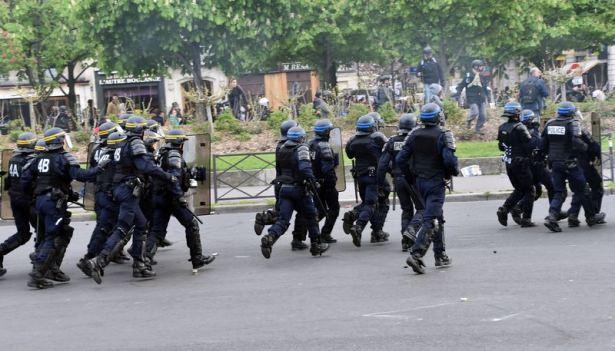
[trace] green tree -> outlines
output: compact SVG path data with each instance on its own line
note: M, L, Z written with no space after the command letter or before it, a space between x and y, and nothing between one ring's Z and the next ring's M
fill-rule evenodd
M240 0L236 1L218 0L194 1L190 0L156 1L122 0L83 0L79 6L84 18L88 18L87 29L90 40L98 42L101 47L99 62L103 69L138 75L154 75L165 74L168 68L178 68L192 76L195 88L197 119L203 121L207 119L206 111L207 97L202 71L203 67L221 66L226 72L233 71L247 55L246 48L267 50L271 38L283 32L277 25L280 19L287 18L290 11L290 2L274 0L261 1L257 0Z

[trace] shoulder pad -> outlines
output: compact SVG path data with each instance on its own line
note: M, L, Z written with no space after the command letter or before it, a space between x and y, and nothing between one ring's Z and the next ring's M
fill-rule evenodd
M517 127L521 133L525 134L525 135L527 139L531 139L531 135L529 131L525 125L523 123L519 122Z
M171 168L175 168L179 169L182 168L182 160L181 155L178 150L170 150L168 153L167 158L167 162L169 167Z
M69 164L69 165L73 166L75 165L79 165L79 163L76 158L72 154L68 152L64 152L63 154L66 160Z
M302 144L297 147L297 156L299 161L308 160L309 162L310 158L310 155L309 148L306 144Z
M379 132L375 132L371 134L370 137L377 142L384 144L385 143L389 140L388 139L383 133Z
M139 139L140 138L135 138L130 141L130 147L132 155L143 155L147 153L146 147L145 146L143 140Z
M444 138L445 146L450 149L452 150L456 150L456 145L454 136L452 132L453 131L451 131L447 129L443 129Z
M325 159L330 159L334 157L333 152L328 141L321 141L317 144L320 150L320 156Z
M569 122L570 128L570 130L573 136L580 136L581 134L581 127L578 121L576 120L572 120Z

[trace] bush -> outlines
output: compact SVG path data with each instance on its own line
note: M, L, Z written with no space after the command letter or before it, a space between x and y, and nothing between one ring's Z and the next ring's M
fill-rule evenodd
M195 123L191 125L192 132L195 134L209 134L210 130L209 125L210 122L198 122L200 123Z
M252 138L252 134L248 133L250 132L243 131L235 136L235 138L237 141L244 142L248 141Z
M300 107L299 111L298 122L306 131L311 130L315 122L318 118L311 104L305 104Z
M465 112L458 104L456 100L450 99L445 99L443 102L444 107L444 111L446 118L446 124L459 125L465 122Z
M9 139L13 142L17 142L19 135L23 132L20 130L11 130L9 134Z
M8 126L9 130L23 130L24 128L24 123L22 119L20 118L16 119L15 119L8 122Z
M346 115L346 120L353 123L353 124L356 123L357 119L362 116L368 114L370 111L368 106L363 104L351 104L349 107L347 117Z
M261 134L263 131L263 125L261 122L257 121L250 121L252 122L247 122L244 127L246 131L253 135Z
M391 123L397 121L397 113L396 113L394 108L391 103L386 103L379 108L378 112L383 119L386 123Z
M272 112L267 120L267 124L270 129L274 131L278 131L281 123L289 119L289 115L287 111L281 109L273 112Z
M245 130L240 121L239 121L233 116L231 112L227 110L222 113L222 114L218 116L217 120L215 122L215 126L216 130L226 132L233 134L239 134L245 131Z
M75 142L83 144L85 144L89 143L90 139L90 134L82 130L79 130L73 134Z

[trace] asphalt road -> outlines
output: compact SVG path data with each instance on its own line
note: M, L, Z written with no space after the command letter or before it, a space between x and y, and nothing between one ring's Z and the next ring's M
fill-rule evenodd
M341 240L322 258L313 258L306 252L290 252L290 234L279 240L269 261L260 255L259 240L252 232L251 214L233 214L204 217L204 242L207 249L220 254L216 262L196 276L192 276L182 231L174 221L168 237L176 243L158 254L157 280L133 281L129 265L108 267L102 286L84 277L74 265L83 252L93 224L89 222L75 223L76 231L65 261L65 271L73 278L70 283L42 291L28 290L25 284L30 267L27 258L30 247L21 248L4 260L9 272L0 281L0 350L598 350L615 349L615 282L613 273L615 238L612 224L594 228L564 229L563 233L550 233L541 225L535 228L500 227L494 216L499 202L449 203L445 208L448 251L454 265L450 268L435 270L431 252L427 258L427 275L417 276L404 266L406 255L400 251L398 230L400 211L390 212L386 229L392 233L392 242L382 245L370 245L365 239L362 249L355 248L339 226L334 236ZM546 216L546 201L541 200L536 205L535 221ZM615 197L607 197L604 206L606 213L615 213ZM0 239L10 234L11 227L0 227Z

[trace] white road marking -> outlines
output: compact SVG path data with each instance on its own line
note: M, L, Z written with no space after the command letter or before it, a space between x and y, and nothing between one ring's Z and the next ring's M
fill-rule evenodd
M405 319L409 319L409 316L400 315L400 313L416 311L421 310L441 307L450 305L457 304L457 302L450 302L446 303L443 303L431 305L421 306L409 309L396 310L392 311L376 312L362 315L362 317L388 318Z
M512 318L520 314L521 313L516 313L508 315L498 318L494 318L490 320L493 322L498 322Z

